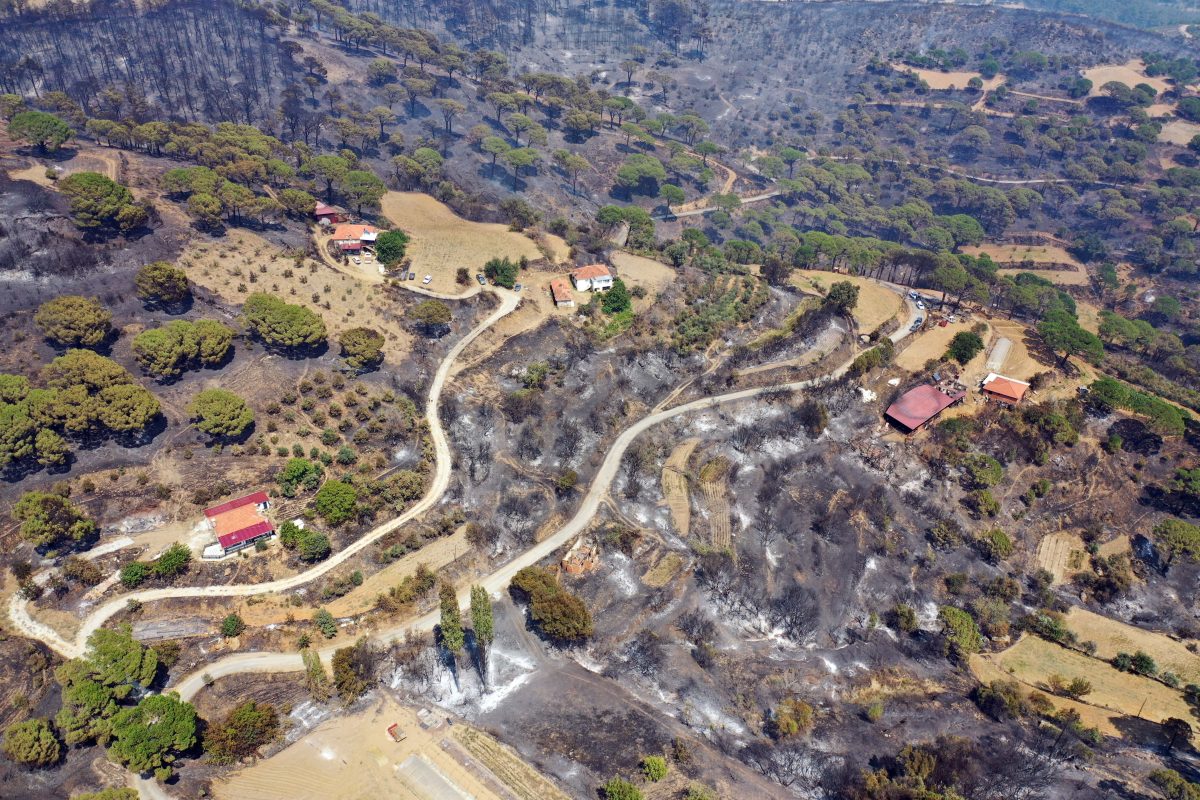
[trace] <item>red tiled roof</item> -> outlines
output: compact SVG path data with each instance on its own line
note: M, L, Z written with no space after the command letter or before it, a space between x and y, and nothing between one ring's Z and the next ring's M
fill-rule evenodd
M314 215L317 216L333 214L337 214L340 212L336 208L328 205L322 202L318 201L315 206Z
M607 266L600 264L593 264L581 267L572 271L570 275L577 280L584 279L591 279L599 277L609 277L611 273Z
M265 503L269 501L268 495L264 492L260 491L238 498L208 509L204 511L206 517L211 518L246 505Z
M885 412L886 417L910 431L916 430L933 418L946 408L965 396L965 391L950 396L928 383L911 389L900 397Z
M1014 402L1019 402L1030 387L1030 384L1001 376L995 375L983 384L983 390Z
M573 297L569 288L565 280L561 279L554 279L549 283L553 298L556 303L563 302L573 301Z
M273 531L273 525L267 521L262 521L218 537L219 544L226 550L236 545L256 538Z
M344 240L361 240L364 234L377 232L373 226L358 224L339 224L334 230L331 238L335 241Z

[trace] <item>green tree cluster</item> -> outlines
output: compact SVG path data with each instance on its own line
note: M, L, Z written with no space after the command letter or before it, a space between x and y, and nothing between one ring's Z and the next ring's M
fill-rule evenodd
M499 257L488 260L484 266L484 274L497 285L512 289L516 282L521 264L506 257Z
M420 302L406 310L405 316L414 326L428 335L435 335L446 330L453 317L451 310L447 305L439 300L430 299Z
M581 599L562 588L551 571L537 566L522 568L513 578L510 589L529 604L530 617L541 633L551 639L569 643L581 642L591 636L593 629L591 614Z
M383 360L383 354L382 349L385 343L384 335L370 327L355 327L343 331L339 337L339 343L341 347L341 354L349 367L361 371L371 369L379 365Z
M235 394L226 390L213 388L200 391L188 406L188 411L197 429L217 439L230 439L242 436L254 422L254 414L243 399Z
M38 719L30 719L25 721L12 724L5 729L1 749L8 758L15 762L35 767L45 767L58 762L64 750L48 720Z
M216 764L231 764L243 759L256 755L260 748L275 740L280 735L281 729L278 712L272 705L251 700L237 705L218 723L209 726L204 733L203 748L209 760Z
M13 517L19 524L21 537L37 547L56 548L65 544L76 545L93 537L99 528L81 509L61 494L38 491L29 491L24 494L13 508Z
M318 489L323 475L323 470L320 464L301 457L296 457L289 460L275 477L280 486L284 497L294 497L300 489L311 491Z
M336 526L355 518L358 512L358 491L353 485L341 480L329 480L322 485L314 499L314 508L321 517L331 525Z
M70 209L76 225L87 230L128 232L144 226L149 219L148 207L135 201L131 192L124 186L99 173L78 171L57 182L57 189L70 199Z
M632 298L625 284L620 278L615 278L611 288L603 293L601 297L601 307L605 314L615 315L630 311L632 307Z
M35 146L42 153L55 152L72 137L73 133L69 125L58 117L52 114L35 110L27 110L13 114L9 119L7 130L9 136L17 140L27 142Z
M232 346L233 330L214 320L200 320L193 322L182 320L173 320L160 327L147 329L134 338L131 345L135 357L142 368L149 374L161 379L176 378L188 369L218 365L226 358Z
M135 278L135 286L138 297L147 303L167 307L175 307L185 302L191 295L191 287L185 271L165 261L156 261L147 264L140 268Z
M327 557L331 551L331 544L329 538L324 534L306 527L302 528L290 521L284 523L280 529L280 541L285 549L297 552L301 560L311 563L322 560Z
M972 331L961 331L953 337L946 352L946 357L954 360L961 364L965 365L984 348L984 342L978 334Z
M303 306L290 304L275 296L264 293L255 293L248 297L243 306L243 311L249 325L267 345L287 349L297 349L313 347L324 342L326 338L325 324L319 315Z
M66 347L94 347L104 342L111 332L112 314L96 299L73 295L61 295L40 305L34 315L34 320L46 338L58 345Z

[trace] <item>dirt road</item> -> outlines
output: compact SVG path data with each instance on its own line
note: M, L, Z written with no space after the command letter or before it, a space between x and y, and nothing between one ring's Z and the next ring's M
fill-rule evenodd
M20 595L13 595L9 605L10 620L22 635L40 640L66 658L80 657L85 652L87 637L134 599L143 602L174 598L205 596L236 597L284 591L303 585L333 570L382 537L423 514L438 502L449 484L452 462L449 443L438 413L438 404L443 387L451 369L460 354L473 340L505 316L515 310L520 302L520 295L503 289L491 288L501 299L500 307L462 338L449 352L440 365L431 385L425 411L436 453L433 481L422 499L404 513L382 524L317 566L287 578L258 584L154 589L123 595L101 606L85 619L74 639L69 641L48 626L33 619L29 614L26 602Z

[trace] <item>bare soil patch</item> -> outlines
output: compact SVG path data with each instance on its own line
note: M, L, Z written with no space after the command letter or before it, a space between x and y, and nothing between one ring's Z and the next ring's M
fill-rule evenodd
M1184 147L1189 144L1193 137L1200 134L1200 124L1183 120L1175 119L1164 125L1159 135L1159 140Z
M902 71L915 73L928 84L930 88L936 90L967 89L969 81L973 78L980 78L983 82L983 91L990 91L994 89L1005 81L1005 77L999 74L989 79L984 79L980 73L971 71L943 71L918 68L902 64L892 64L893 68Z
M483 800L502 799L490 788L479 763L440 744L447 731L442 727L423 729L414 711L385 697L360 712L328 721L290 747L213 785L213 797L236 800L365 800L382 797L427 800L429 787L410 777L423 772L403 767L423 761L422 770L430 770L463 794ZM406 739L397 743L388 736L387 727L398 722Z

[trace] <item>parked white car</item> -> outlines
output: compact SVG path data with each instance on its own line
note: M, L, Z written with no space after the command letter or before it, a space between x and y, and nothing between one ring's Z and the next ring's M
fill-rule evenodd
M432 276L428 274L426 275L425 275L422 281L423 284L428 285L432 280Z

